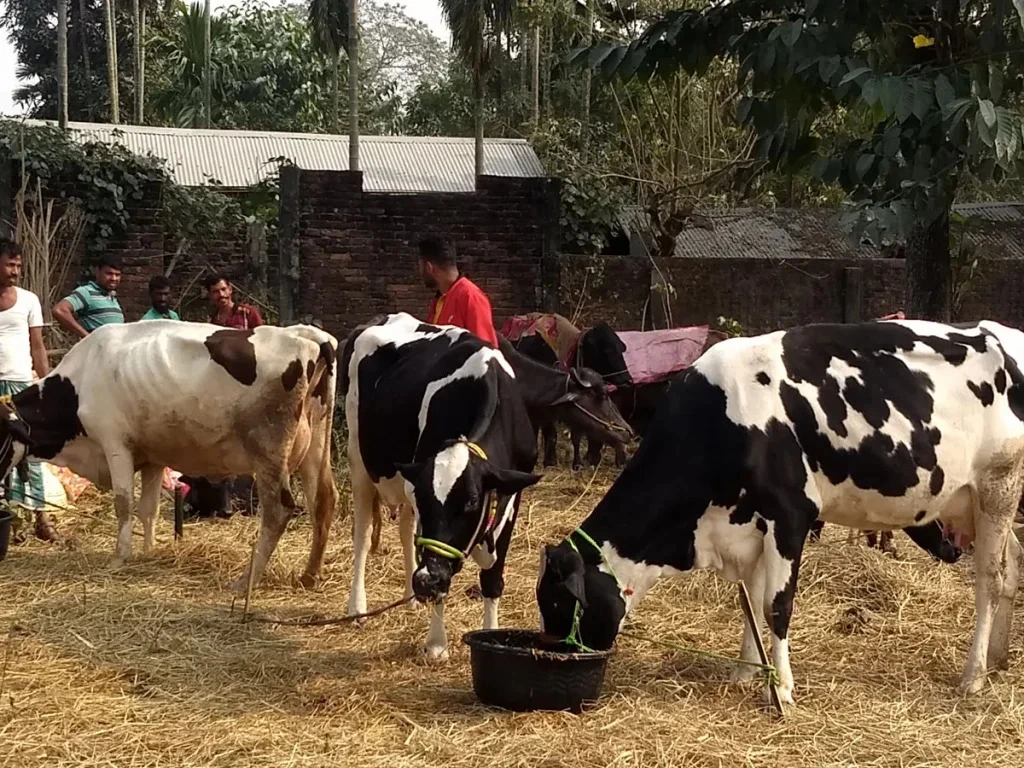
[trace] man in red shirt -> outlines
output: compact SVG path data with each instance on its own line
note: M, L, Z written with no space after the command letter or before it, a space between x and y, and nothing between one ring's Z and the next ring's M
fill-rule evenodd
M224 327L236 329L253 329L264 324L263 318L256 307L243 303L236 303L233 298L233 287L230 281L224 274L217 273L206 279L205 284L212 307L210 322Z
M459 326L471 332L495 348L498 344L497 334L493 324L492 308L486 294L467 277L459 273L453 247L435 238L421 240L419 247L419 270L425 286L438 292L429 307L427 321L434 324Z

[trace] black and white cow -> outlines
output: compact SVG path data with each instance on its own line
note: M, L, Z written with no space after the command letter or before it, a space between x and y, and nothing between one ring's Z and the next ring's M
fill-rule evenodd
M481 568L480 586L484 601L484 628L497 627L497 605L504 588L503 569L517 514L520 493L541 478L531 473L537 458L537 447L527 407L511 366L502 354L462 328L424 324L404 312L375 320L353 332L345 343L341 366L348 436L348 451L354 515L354 574L348 605L350 615L366 611L365 568L371 541L371 525L380 501L400 510L400 534L413 592L422 601L435 604L425 648L428 660L448 657L444 623L444 599L465 558L472 557Z
M965 694L979 691L990 668L1006 666L1017 574L1018 544L1010 529L1024 482L1024 377L1016 361L1024 357L1024 333L988 321L963 329L919 320L843 325L815 325L719 343L674 381L638 451L601 502L568 541L544 548L536 592L545 632L568 638L578 609L578 637L591 648L610 648L624 619L660 576L709 567L732 581L745 580L769 627L782 700L792 703L794 686L787 639L802 549L815 519L873 531L940 524L975 544L977 614L974 637L961 682ZM757 661L752 631L744 630L742 659ZM747 666L736 675L743 679L755 671Z

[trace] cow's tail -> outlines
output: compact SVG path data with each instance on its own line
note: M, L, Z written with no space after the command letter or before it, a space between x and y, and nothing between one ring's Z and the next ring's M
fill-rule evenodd
M313 526L313 542L303 581L306 586L311 586L319 576L330 528L338 502L338 493L333 473L332 453L333 429L336 395L336 373L337 341L330 335L309 327L301 335L318 344L318 352L312 377L308 383L306 398L310 422L310 451L316 464L303 473L304 481L315 478L311 488L304 487L307 497L313 496L309 510Z

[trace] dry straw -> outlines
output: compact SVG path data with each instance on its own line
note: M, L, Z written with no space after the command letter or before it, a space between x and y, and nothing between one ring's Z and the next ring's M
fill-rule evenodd
M399 608L359 626L289 628L242 621L223 585L243 571L257 524L253 517L188 523L183 541L174 544L168 504L155 553L111 570L115 525L106 499L87 494L75 514L57 513L66 542L58 548L34 541L13 549L1 568L0 634L10 649L0 706L0 765L21 768L84 766L217 768L223 766L443 766L447 768L593 766L946 766L974 764L1020 766L1024 751L1023 665L1020 627L1015 628L1010 672L999 674L978 698L961 701L955 692L973 622L971 566L933 564L898 533L899 561L845 541L845 531L828 526L822 544L808 546L792 633L798 705L781 723L765 709L758 684L731 685L727 663L680 654L625 637L611 662L602 704L583 716L555 713L508 714L476 703L461 633L480 626L481 605L464 594L478 579L474 566L457 575L448 613L451 661L432 667L419 658L428 622L424 607ZM500 618L505 626L536 626L534 588L540 543L558 540L576 525L606 489L613 475L603 470L588 489L589 474L554 470L528 495L511 554ZM658 585L628 622L631 631L734 655L738 650L742 622L735 587L706 573ZM336 521L322 588L308 593L295 586L311 537L305 516L292 523L252 601L258 615L286 618L344 614L351 563L350 516ZM402 596L402 560L396 525L386 522L382 553L369 561L367 594L373 606ZM586 491L573 513L563 512Z

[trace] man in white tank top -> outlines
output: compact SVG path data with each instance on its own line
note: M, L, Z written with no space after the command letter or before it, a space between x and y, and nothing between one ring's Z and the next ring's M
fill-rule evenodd
M0 395L12 396L26 388L49 372L48 358L43 339L43 317L39 298L33 293L16 286L22 272L22 261L19 245L7 239L0 239ZM27 490L15 471L12 478L10 502L34 511L36 532L41 538L51 538L54 532L45 512L45 496L42 467L38 462L29 462L29 486Z

